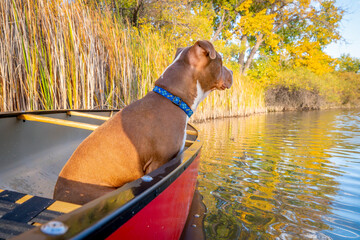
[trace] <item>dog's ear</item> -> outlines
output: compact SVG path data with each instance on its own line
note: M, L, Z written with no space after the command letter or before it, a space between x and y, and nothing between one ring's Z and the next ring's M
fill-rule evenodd
M184 48L177 48L177 49L174 59L176 59L176 58L179 54Z
M216 57L216 52L214 47L212 43L208 41L202 40L201 41L197 41L194 45L194 48L195 46L198 53L199 54L203 54L210 57L210 59L215 59Z
M189 60L190 65L198 67L198 66L202 66L206 65L209 61L209 57L211 59L215 59L216 57L216 52L214 46L208 41L197 41L190 49L188 54Z

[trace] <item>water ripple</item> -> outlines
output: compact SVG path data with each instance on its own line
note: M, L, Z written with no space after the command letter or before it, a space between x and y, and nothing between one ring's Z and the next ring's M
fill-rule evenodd
M200 127L204 145L202 152L199 179L199 190L202 194L208 210L205 220L205 229L208 239L360 239L360 110L333 110L314 112L269 114L240 118L217 120L197 125Z

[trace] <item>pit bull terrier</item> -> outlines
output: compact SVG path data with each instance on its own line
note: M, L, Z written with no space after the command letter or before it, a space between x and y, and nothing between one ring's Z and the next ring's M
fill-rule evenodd
M99 127L80 144L61 171L54 190L54 199L80 204L88 202L127 183L137 179L151 172L170 160L183 150L185 143L187 122L202 100L212 91L216 89L222 90L232 87L232 71L223 66L220 54L216 52L213 45L208 41L198 41L192 46L178 49L173 63L168 66L160 77L155 83L155 88L143 98L127 106Z

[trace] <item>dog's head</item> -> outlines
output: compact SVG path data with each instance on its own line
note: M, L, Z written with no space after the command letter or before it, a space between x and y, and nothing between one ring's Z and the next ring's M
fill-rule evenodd
M222 58L220 54L216 51L212 43L208 41L202 40L196 42L193 46L185 48L179 48L176 53L174 62L178 60L182 60L187 64L188 64L194 75L196 80L199 81L202 88L205 92L216 89L221 90L227 89L231 87L233 80L232 75L233 75L232 71L225 67L222 63Z
M156 81L155 85L164 88L173 94L180 97L194 110L195 110L201 101L213 90L223 90L231 87L233 80L232 71L222 65L222 58L220 54L216 52L211 42L207 41L197 41L193 46L177 49L174 61L170 66L168 66L160 78Z

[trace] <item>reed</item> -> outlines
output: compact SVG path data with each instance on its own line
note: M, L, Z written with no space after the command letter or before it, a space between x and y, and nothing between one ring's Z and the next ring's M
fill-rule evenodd
M44 0L1 0L0 6L0 111L12 111L58 109L114 109L121 108L143 96L152 89L155 80L172 60L177 46L185 46L191 43L178 41L170 41L164 32L148 28L137 29L124 24L104 7L100 10L83 5L80 1ZM244 115L254 112L264 110L263 89L246 78L241 79L237 74L234 78L234 85L230 91L213 93L201 106L194 119L201 119L235 115Z
M194 115L194 120L201 120L217 118L221 117L240 116L246 116L255 113L261 113L267 111L265 106L264 95L264 89L263 85L259 84L248 77L244 76L240 76L240 74L234 71L233 81L233 85L229 90L221 91L215 91L210 94L200 105L198 110Z

